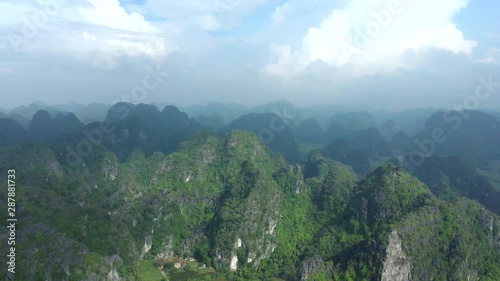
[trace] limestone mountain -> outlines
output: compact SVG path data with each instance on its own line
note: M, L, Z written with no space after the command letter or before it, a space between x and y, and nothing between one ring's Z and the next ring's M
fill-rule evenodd
M396 125L396 122L392 120L388 120L386 121L378 127L378 129L383 136L389 138L394 136L398 131L398 129Z
M213 131L217 131L224 127L226 124L223 119L219 114L214 114L209 115L201 114L196 117L196 119L200 125Z
M234 130L224 135L200 132L180 143L174 152L166 155L158 151L146 154L143 147L134 145L128 156L122 160L105 145L97 147L75 167L69 166L50 148L41 144L26 144L0 149L0 173L6 174L7 168L18 171L16 200L18 221L16 254L20 256L16 278L20 280L143 280L148 278L141 269L143 264L171 258L192 258L216 271L214 278L225 280L402 280L497 280L500 275L500 218L478 203L462 197L446 202L433 195L427 186L401 168L388 164L378 168L361 182L351 168L324 156L320 150L312 151L302 163L288 163L282 155L272 150L254 133ZM158 117L181 117L185 115L172 107L161 112L148 106L131 109L130 117L157 122L168 122ZM135 130L147 129L148 124L143 121L133 128L126 117L124 126L132 136ZM181 119L187 122L168 127L170 134L189 127L191 119ZM159 267L151 269L168 276L172 271ZM0 240L6 241L6 232L1 232ZM6 202L6 193L2 192L0 201ZM6 213L0 213L0 219L6 221ZM2 266L0 273L4 275L6 268Z
M427 185L436 196L446 199L453 199L459 196L464 196L476 200L495 213L500 214L500 206L498 203L500 199L500 192L493 187L487 179L479 175L474 168L467 164L462 160L456 157L439 157L435 156L426 159L422 165L418 166L414 172L414 175Z
M352 111L354 112L340 113L336 114L333 118L335 120L351 130L355 131L367 129L371 127L376 127L377 123L371 114L367 112L358 112Z
M273 113L277 115L282 119L290 123L298 123L304 119L304 114L302 110L297 107L287 100L280 100L271 102L252 108L253 113Z
M414 146L414 144L413 140L408 134L403 131L400 130L392 137L390 143L393 149L394 149L407 152L411 150Z
M29 119L20 115L21 114L12 113L8 113L0 112L0 118L9 118L16 121L20 125L26 130L28 129L29 125L31 119ZM7 110L6 112L8 112Z
M16 121L10 118L0 118L0 147L15 145L29 141L29 135L20 124Z
M248 114L252 111L245 106L239 104L233 103L210 102L204 105L194 105L187 107L179 108L191 116L205 115L209 116L213 114L220 115L223 120L226 124L243 115Z
M348 139L350 146L354 149L363 151L369 155L377 157L380 156L386 157L392 155L392 150L391 146L389 142L381 133L378 129L371 127L366 129L356 132L352 137Z
M68 103L70 104L59 105L55 106L59 109L64 112L72 112L83 122L81 123L87 124L91 122L100 121L104 119L109 109L109 106L101 103L90 103L86 105L78 103Z
M115 129L104 137L104 145L114 152L122 161L128 157L134 149L139 148L143 150L147 155L151 155L153 152L158 151L168 154L176 150L179 144L202 129L201 125L194 119L189 117L186 113L182 112L177 108L173 106L167 106L160 112L155 106L142 104L136 105L125 103L117 103L109 109L106 119L111 121L115 125ZM98 124L89 124L89 130L93 129L97 129Z
M331 120L333 121L330 121L324 133L324 139L326 142L330 142L335 140L338 139L344 139L350 137L352 134L352 132L340 122L335 120Z
M308 143L312 143L319 144L324 142L324 135L323 130L319 122L314 119L306 119L299 123L297 127L294 129L296 138L300 141Z
M338 139L326 145L323 150L325 156L336 161L343 163L352 167L356 173L365 175L370 172L370 163L369 158L367 153L362 150L356 149L352 149L348 142L342 139Z
M12 109L8 112L11 114L17 114L31 120L36 113L42 110L48 111L47 112L51 115L49 116L55 117L57 114L62 112L63 111L57 108L58 107L48 105L40 102L36 102L28 105L22 105Z
M457 156L471 163L481 166L486 160L497 159L500 157L500 122L497 118L487 113L478 111L447 111L445 112L437 112L428 119L425 124L425 130L417 134L415 138L421 140L432 139L432 135L435 130L441 130L446 138L444 143L436 145L436 153L443 156ZM414 145L411 149L420 149Z
M300 154L298 150L298 146L293 133L293 130L287 125L286 120L284 120L274 113L264 113L262 114L256 113L245 115L233 121L225 127L221 129L220 133L226 133L237 130L243 130L252 132L258 135L264 143L268 145L273 150L277 152L282 153L289 162L296 163L300 161Z
M39 110L33 117L30 123L28 132L31 138L35 141L48 145L52 144L57 138L70 133L76 132L82 129L83 125L73 113L62 114L62 113L57 114L53 119L48 112L44 110Z

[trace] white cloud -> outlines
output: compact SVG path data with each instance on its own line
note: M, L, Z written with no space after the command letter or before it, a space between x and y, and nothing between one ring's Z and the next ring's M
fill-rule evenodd
M222 25L220 21L213 15L207 14L208 15L201 16L195 19L196 25L200 26L202 30L213 31L214 31L218 30L222 28Z
M34 55L59 54L80 59L83 63L98 67L113 68L117 66L120 60L126 57L130 58L143 57L157 61L161 61L178 48L176 44L164 34L162 30L144 18L144 16L136 12L127 13L118 0L81 0L68 2L60 0L39 1L37 5L35 1L19 0L16 4L0 3L0 27L5 27L2 31L8 34L11 50L16 50L16 55ZM36 23L36 18L46 18L40 23ZM29 36L26 35L26 29L30 32ZM28 30L25 26L31 26Z
M474 92L478 74L500 76L498 51L483 54L483 63L474 62L470 55L476 43L463 35L457 26L468 26L470 20L465 12L460 23L454 24L454 17L469 1L400 0L404 3L401 13L391 17L390 23L365 45L360 33L374 18L373 12L380 14L391 0L309 0L185 0L181 1L149 0L142 4L133 4L133 0L119 1L56 0L62 3L59 12L50 18L23 47L20 53L14 54L8 40L0 41L0 82L7 93L16 93L9 102L19 104L40 100L50 103L60 103L73 100L110 102L142 81L145 66L161 65L161 69L173 75L149 95L152 101L181 102L185 104L217 100L250 103L257 103L286 98L297 103L342 103L395 108L419 106L447 106ZM7 39L10 33L21 34L24 22L42 10L35 0L0 1L0 37ZM496 41L489 37L480 44L499 47ZM348 47L363 49L362 53L349 55ZM486 30L474 33L475 28L468 28L473 35L480 37ZM500 104L493 96L488 105ZM265 13L274 11L274 19Z
M168 1L158 0L147 0L143 6L135 6L136 10L145 11L156 16L165 19L169 29L175 29L183 31L195 30L212 31L231 28L236 26L241 23L242 19L250 15L257 8L268 4L274 0L208 0L204 1L198 0Z
M78 12L84 17L87 23L93 24L116 29L141 33L159 34L163 32L146 21L142 15L135 12L127 13L118 0L86 0L94 6L91 8L78 8Z
M176 45L167 43L163 37L146 34L141 34L130 32L117 32L110 30L95 28L97 29L87 29L88 31L69 32L62 34L48 34L43 38L46 43L38 48L43 48L39 52L49 53L54 56L61 55L75 58L85 65L89 65L93 67L116 69L124 59L135 60L151 60L156 63L160 63L173 52L179 48ZM63 46L59 46L61 42L65 42Z
M0 12L1 17L0 18L0 25L6 25L18 23L23 19L18 15L24 15L27 11L27 6L25 5L21 5L18 3L12 3L0 2L0 11L4 11L5 12Z
M478 61L479 62L489 64L500 64L500 49L496 48L492 48L488 51L487 56L487 57Z
M171 52L177 48L176 46L169 46L162 36L162 30L145 20L144 16L136 12L127 13L118 0L86 0L94 6L90 8L78 8L78 12L87 23L117 30L117 32L111 34L107 33L103 33L91 34L87 32L83 33L83 39L88 43L92 41L101 45L100 50L92 55L98 58L97 61L103 61L107 65L113 65L112 60L124 54L131 56L138 56L145 55L157 60L163 59Z
M281 6L276 7L272 15L271 14L271 18L274 24L281 24L286 21L287 17L291 15L293 13L294 7L288 2L286 2Z
M313 63L319 61L350 72L355 75L392 71L397 68L406 66L403 58L405 53L409 51L417 52L432 48L446 50L457 54L461 53L470 54L478 43L464 39L463 34L456 26L452 19L459 11L467 6L469 0L454 0L446 1L422 0L418 1L402 0L374 0L369 2L358 0L348 0L343 9L336 9L316 27L309 28L308 32L303 36L300 48L292 51L290 46L271 47L271 52L278 52L275 57L280 58L263 67L265 72L275 75L282 75L289 69L287 76L303 72Z
M83 33L82 31L82 37L84 41L93 41L97 40L97 37L96 36L91 34L88 32L84 31Z
M269 64L265 66L265 71L270 74L283 77L290 77L299 73L301 71L297 67L297 53L293 54L290 46L273 44L271 47L271 60L277 62L273 64Z

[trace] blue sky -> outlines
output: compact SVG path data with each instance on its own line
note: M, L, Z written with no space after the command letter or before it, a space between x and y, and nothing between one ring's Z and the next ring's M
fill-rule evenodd
M487 0L450 0L437 2L433 0L309 0L190 0L178 1L156 0L28 0L10 1L0 0L0 78L2 101L0 109L38 101L49 103L98 102L110 103L125 99L148 76L147 68L157 68L170 74L140 99L132 102L158 102L185 105L212 101L237 102L250 105L286 98L296 104L342 104L364 108L453 107L467 99L478 86L478 77L488 77L500 82L500 2ZM491 95L480 107L491 107L500 104L499 95Z
M500 9L500 2L496 1L482 0L476 0L474 1L470 1L468 7L459 13L456 18L457 25L464 33L468 37L477 38L480 43L478 47L478 53L487 52L489 48L497 46L498 48L500 41L500 15L499 17Z

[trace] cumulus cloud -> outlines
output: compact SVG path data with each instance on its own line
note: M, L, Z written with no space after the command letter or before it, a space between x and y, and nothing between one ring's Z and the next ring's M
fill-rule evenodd
M289 46L271 46L271 51L276 59L264 67L264 71L272 75L287 76L303 73L314 62L323 62L336 68L340 68L350 72L355 75L370 74L392 71L400 67L408 66L404 58L408 52L417 52L428 49L437 49L446 50L456 54L464 53L471 54L477 43L466 39L453 21L454 16L468 4L469 0L453 0L436 2L432 0L413 1L409 0L376 0L368 2L360 0L348 0L344 8L335 10L316 27L311 27L303 37L300 47L294 50Z
M127 13L118 0L86 0L93 6L88 8L80 7L77 10L87 24L96 25L105 28L117 30L117 32L103 32L99 29L96 33L82 32L83 38L86 44L99 45L99 48L94 50L90 55L94 62L101 62L107 66L114 66L117 58L124 55L133 56L148 56L155 60L161 60L178 47L174 45L169 46L162 36L162 30L145 20L144 16L136 12ZM84 55L85 60L90 57Z
M116 29L141 33L159 34L163 32L146 21L142 15L135 12L127 13L118 0L86 0L94 7L88 8L78 8L78 12L83 16L87 23L93 24Z
M146 102L158 102L190 104L194 102L225 101L252 104L285 98L299 104L312 103L362 105L369 107L398 108L420 106L448 106L461 101L475 90L478 75L493 75L495 82L500 78L498 39L491 27L482 25L478 31L468 10L456 17L459 11L467 6L468 1L401 0L401 8L389 6L390 0L312 0L308 1L294 0L193 0L175 1L153 0L138 1L126 0L39 0L41 4L56 1L62 4L43 25L35 25L37 31L25 41L20 52L14 53L8 39L11 34L22 38L25 22L33 22L33 16L44 11L43 5L32 0L0 1L0 36L6 40L0 40L0 80L5 94L14 93L5 106L25 104L37 100L49 103L63 103L68 101L95 102L111 102L141 83L147 66L159 66L170 75L158 88L150 93ZM494 9L480 7L484 18L489 21L495 16ZM487 105L499 104L498 98L492 96ZM481 48L476 48L473 39L480 40ZM468 28L465 36L458 27ZM484 46L497 47L484 52ZM485 32L493 32L485 38Z
M117 67L121 58L126 57L130 58L143 57L148 58L157 63L162 61L171 53L177 49L176 45L170 46L160 37L153 37L148 35L124 33L122 34L110 34L106 32L99 32L95 34L83 33L81 37L76 37L72 38L75 44L80 44L80 46L75 48L79 52L74 54L83 62L89 63L97 67L104 67L113 68Z
M272 15L271 14L271 18L274 24L282 24L292 12L293 12L294 8L289 2L285 2L283 5L276 7Z
M34 5L33 1L18 0L15 4L7 3L0 3L0 14L0 31L7 32L10 46L0 46L14 53L15 57L53 54L59 54L80 59L83 63L98 67L112 68L116 67L122 58L130 58L145 57L155 61L161 61L178 48L176 44L168 40L160 28L149 22L140 14L136 12L127 13L118 0L83 0L67 2L60 0L39 1L39 5Z

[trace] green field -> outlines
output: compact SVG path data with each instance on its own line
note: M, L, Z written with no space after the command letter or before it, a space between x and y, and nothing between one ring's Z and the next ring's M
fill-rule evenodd
M208 275L212 275L214 274L213 272L205 273L200 273L193 271L181 271L174 273L170 273L170 281L185 281L190 280L196 278L202 278Z
M160 270L153 265L154 261L145 261L141 260L143 261L139 261L139 265L140 279L138 280L145 281L157 281L168 280L161 274Z
M216 281L227 281L223 274L216 273L214 269L210 267L206 267L202 268L198 267L198 262L193 261L189 261L188 264L195 270L189 271L182 269L173 269L169 271L163 276L160 270L154 266L155 261L147 261L143 260L139 262L140 281L186 281L196 279L203 279L206 277L210 276L209 280ZM277 278L271 278L272 281L285 281L285 280Z
M215 270L213 268L207 267L202 268L197 266L199 263L195 261L189 261L188 263L193 270L187 271L183 269L177 269L171 270L169 274L170 280L171 281L185 281L190 280L196 278L202 278L206 276L212 276L212 278L215 273Z
M488 168L487 170L479 169L478 167L477 171L479 174L487 178L490 182L496 189L500 191L500 161L491 161L487 167Z
M162 274L162 271L155 267L154 261L139 261L139 268L140 276L139 280L144 281L185 281L197 278L203 278L206 276L210 276L214 277L216 274L214 268L206 267L202 268L198 267L198 262L192 261L187 262L193 270L187 271L183 269L173 269Z

